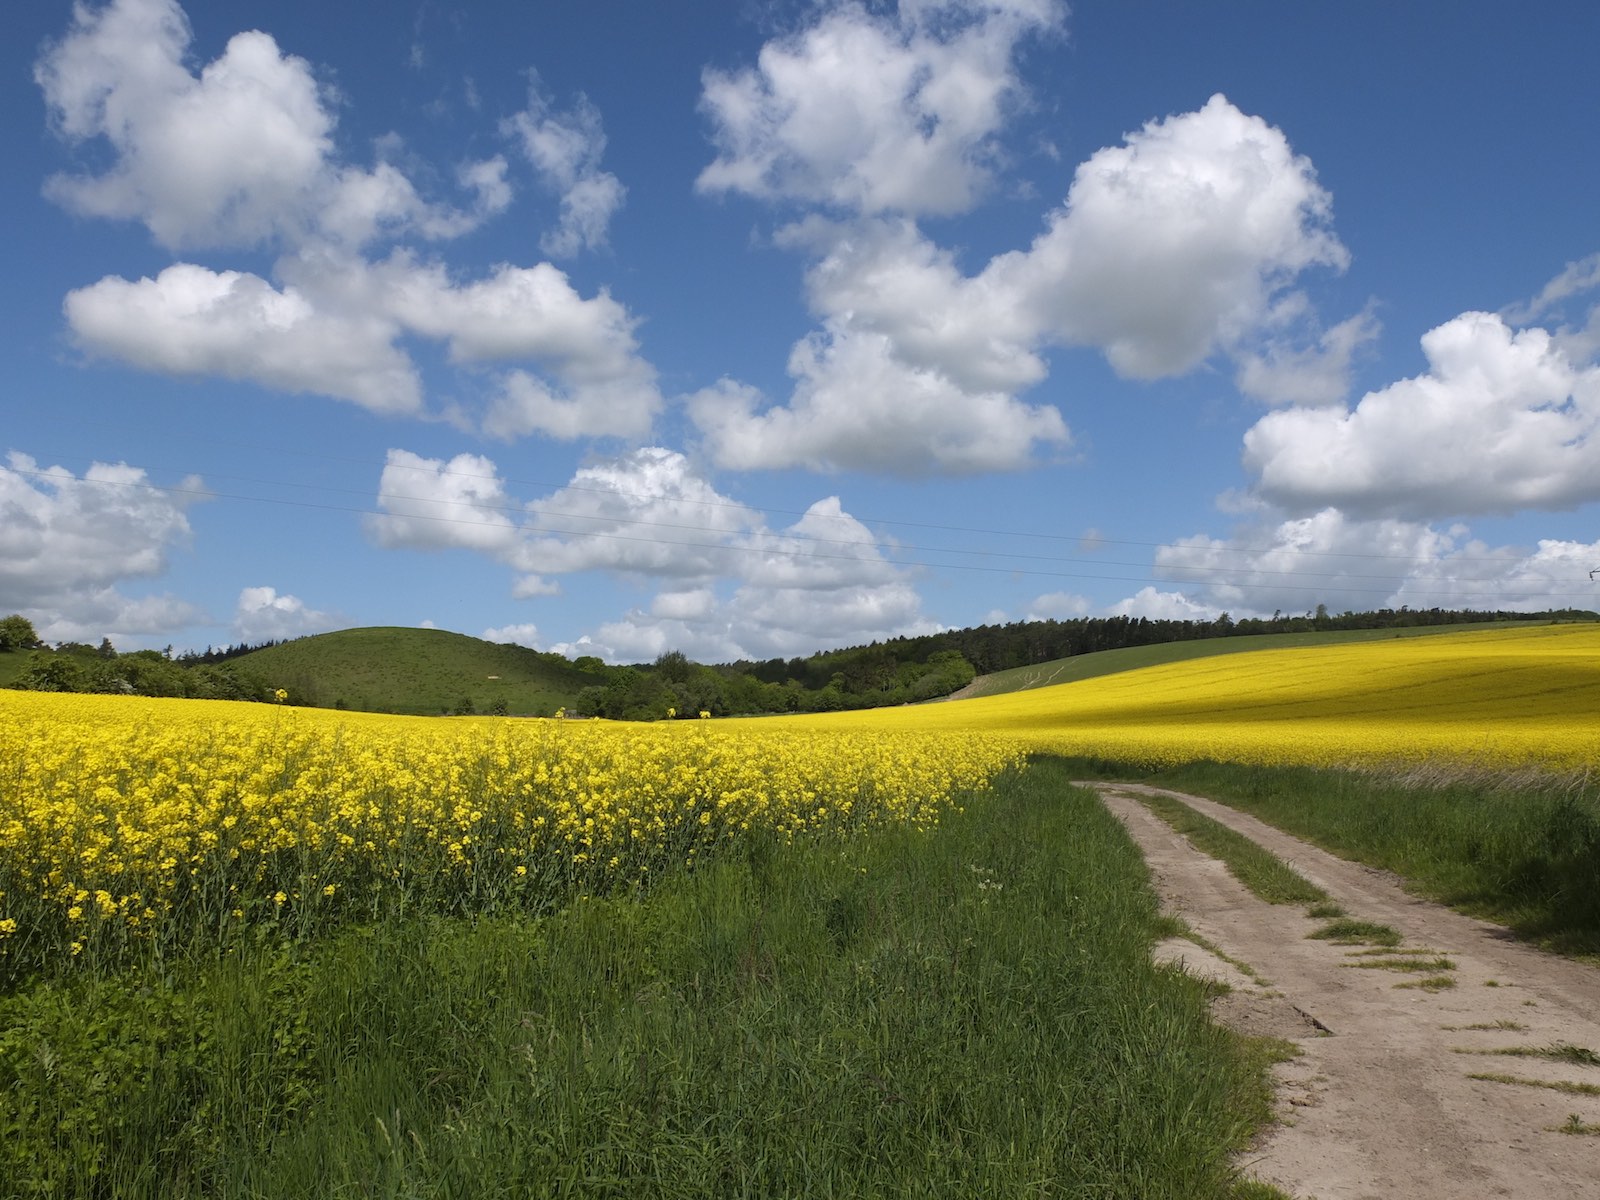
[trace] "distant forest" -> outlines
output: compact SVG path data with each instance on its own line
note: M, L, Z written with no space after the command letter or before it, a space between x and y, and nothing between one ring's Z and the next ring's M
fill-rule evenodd
M58 642L53 648L38 638L31 623L17 613L0 619L0 652L26 656L18 669L6 670L7 686L24 690L253 701L264 702L276 698L272 686L221 664L224 659L261 647L243 647L214 658L188 653L174 660L169 646L165 651L141 650L120 654L107 637L97 646L79 642Z
M213 665L257 651L281 644L286 639L268 639L257 643L242 642L221 648L214 648L208 645L204 652L187 651L178 655L174 661L186 666L203 665Z
M986 625L819 653L803 659L738 662L728 668L772 683L796 678L809 688L820 688L831 674L858 662L880 659L884 653L898 661L919 661L938 651L958 650L980 675L1106 650L1227 636L1438 626L1506 621L1597 621L1600 614L1575 609L1522 612L1402 608L1330 614L1324 605L1304 615L1234 620L1226 613L1212 621L1150 619L1141 617L1093 617Z
M1225 613L1213 621L1172 620L1126 617L1090 617L990 625L885 641L794 658L700 666L673 652L648 666L608 668L609 679L580 693L574 712L626 720L660 714L664 706L675 707L679 716L707 710L714 715L870 708L916 702L951 694L981 675L1100 651L1216 637L1471 624L1499 621L1596 621L1600 614L1578 610L1519 612L1403 608L1333 614L1323 606L1305 615L1235 620Z
M612 667L590 656L574 663L591 682L570 696L568 715L638 720L869 708L918 702L951 695L978 676L1102 651L1219 637L1525 621L1598 621L1600 613L1573 609L1524 612L1402 608L1332 614L1321 606L1304 615L1232 620L1226 613L1212 621L1095 617L989 625L884 641L800 657L703 665L673 651L648 664ZM43 645L23 617L0 618L0 651L29 657L5 673L10 686L27 689L269 701L285 686L290 704L310 700L318 691L262 679L237 660L280 643L272 640L180 654L144 650L120 655L110 643Z

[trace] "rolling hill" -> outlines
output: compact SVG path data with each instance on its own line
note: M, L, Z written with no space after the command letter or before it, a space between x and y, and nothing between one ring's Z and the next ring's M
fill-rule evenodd
M231 660L233 667L269 686L287 689L295 703L422 715L461 711L468 706L477 713L496 712L500 703L512 715L551 715L558 708L570 705L582 688L603 682L560 656L440 630L399 627L366 627L315 635L260 649Z
M1120 672L1213 656L1269 649L1286 649L1448 634L1457 632L1525 627L1552 624L1547 620L1523 622L1500 621L1469 624L1231 636L1172 642L1102 651L983 675L943 701L997 695L1083 680Z

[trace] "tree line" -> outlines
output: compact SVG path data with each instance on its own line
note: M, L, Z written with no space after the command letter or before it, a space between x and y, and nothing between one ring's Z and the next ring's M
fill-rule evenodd
M680 719L708 711L712 716L871 708L924 701L954 693L978 676L1101 651L1207 638L1343 630L1360 630L1528 620L1600 620L1600 614L1582 610L1523 612L1401 608L1333 614L1321 605L1304 614L1234 620L1227 612L1209 621L1113 616L993 624L884 641L797 657L701 666L674 650L648 665L606 667L597 659L578 660L601 679L581 692L572 710L576 715L626 719L659 719L669 712Z
M1102 651L1206 638L1343 630L1361 630L1508 621L1596 621L1600 613L1570 609L1523 612L1401 608L1332 614L1322 605L1304 614L1234 620L1226 613L1207 621L1114 616L992 624L890 640L799 657L705 665L672 650L649 664L613 666L589 655L572 663L592 681L575 692L567 715L625 720L696 719L702 714L716 716L858 709L913 703L950 695L981 675ZM79 642L46 647L24 616L0 617L0 652L32 652L10 686L39 690L266 701L278 699L276 687L234 668L232 660L279 642L269 641L180 654L147 650L119 654L106 638L98 648ZM289 703L315 702L315 689L289 687Z
M51 648L39 638L33 625L19 613L0 618L0 652L29 652L28 660L9 686L37 691L136 695L181 698L270 701L276 698L274 691L264 683L227 667L193 654L174 660L169 646L166 651L142 650L119 654L108 637L97 646L64 640Z
M702 714L713 716L828 711L887 706L933 699L957 691L975 678L976 670L957 649L934 649L921 656L896 657L879 647L864 649L825 674L795 678L762 678L746 664L702 665L673 650L660 656L653 664L602 668L596 683L581 690L571 709L572 715L626 719L697 718Z
M1433 626L1506 621L1596 621L1600 615L1586 610L1565 609L1530 612L1400 608L1331 614L1323 604L1301 616L1276 613L1271 617L1234 620L1226 611L1213 620L1182 620L1124 616L1094 617L992 624L903 638L799 658L736 663L730 668L766 681L799 680L806 689L820 688L841 671L848 681L870 673L883 661L923 661L931 653L956 650L982 675L1100 651L1216 637Z

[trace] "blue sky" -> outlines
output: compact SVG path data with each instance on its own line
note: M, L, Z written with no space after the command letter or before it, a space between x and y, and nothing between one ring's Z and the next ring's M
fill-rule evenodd
M1491 3L1191 3L1024 0L679 5L390 2L375 10L288 0L20 5L0 49L7 261L0 299L7 376L0 467L0 611L23 611L47 638L193 648L367 624L428 625L610 660L766 658L987 621L1118 613L1201 617L1382 607L1593 608L1600 555L1600 76L1600 7L1572 1L1516 13Z

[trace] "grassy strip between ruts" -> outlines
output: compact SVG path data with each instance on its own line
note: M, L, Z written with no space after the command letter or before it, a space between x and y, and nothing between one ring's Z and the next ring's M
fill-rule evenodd
M1400 874L1418 893L1504 924L1546 948L1570 954L1600 955L1600 832L1600 788L1587 778L1529 773L1499 776L1486 772L1382 772L1196 763L1155 773L1097 760L1073 760L1075 777L1132 778L1217 799L1341 856Z
M885 829L843 844L761 844L664 881L646 896L590 897L546 918L406 918L301 943L246 945L155 979L123 975L40 984L0 1000L0 1186L7 1195L134 1197L945 1196L1272 1197L1272 1189L1238 1178L1230 1158L1269 1115L1265 1045L1244 1042L1209 1022L1202 984L1147 957L1161 923L1142 860L1115 820L1055 762L1013 773L933 830Z
M1201 851L1221 861L1235 878L1261 899L1272 904L1309 904L1330 899L1325 891L1308 881L1287 864L1255 842L1172 797L1158 793L1128 792Z

